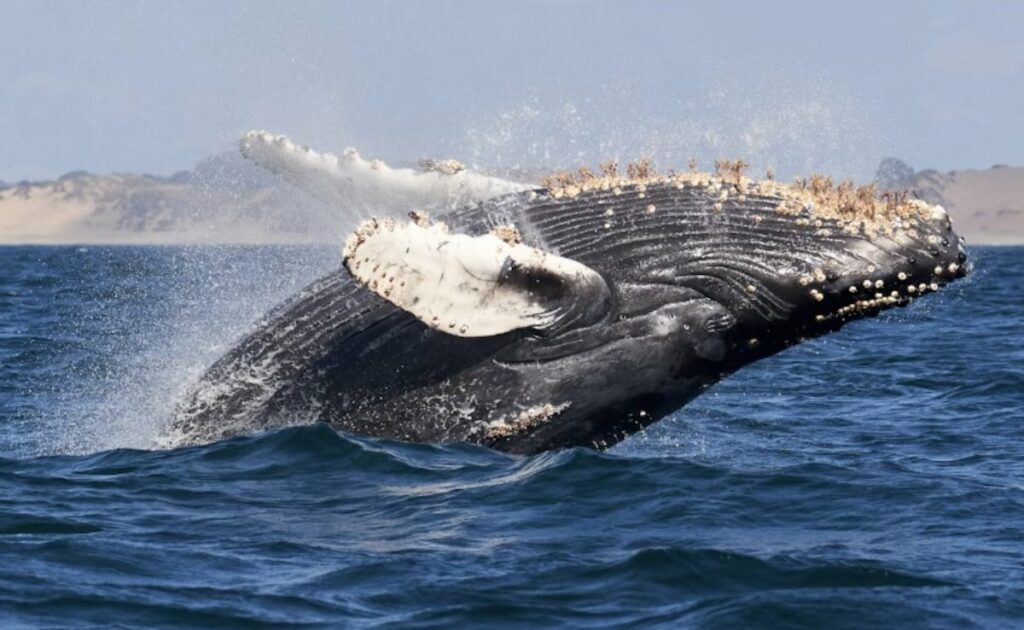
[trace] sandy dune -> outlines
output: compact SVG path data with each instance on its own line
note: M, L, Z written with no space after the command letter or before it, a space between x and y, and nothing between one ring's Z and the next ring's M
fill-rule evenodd
M0 188L0 244L81 244L262 243L341 243L354 220L341 209L332 208L284 184L235 156L220 156L206 161L193 170L168 178L129 174L99 176L85 173L70 174L51 182L21 183ZM954 218L957 229L972 244L1024 244L1024 167L994 167L990 169L942 173L932 170L919 172L904 183L922 198L943 204Z
M256 243L341 243L346 222L340 212L276 181L261 182L244 181L236 185L213 178L188 177L164 178L131 174L106 175L74 174L51 182L23 183L0 190L0 244L45 244L78 243L87 244Z
M996 167L985 170L971 170L941 174L934 171L922 171L915 176L913 188L922 198L943 204L953 217L958 232L964 236L970 244L1024 244L1024 167Z

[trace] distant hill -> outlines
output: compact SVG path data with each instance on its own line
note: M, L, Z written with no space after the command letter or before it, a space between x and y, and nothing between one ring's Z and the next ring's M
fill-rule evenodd
M66 174L53 181L0 184L0 243L340 243L355 219L339 208L332 208L287 185L234 153L228 153L202 161L196 168L167 177L133 174L96 175L81 171ZM943 205L953 217L957 230L972 244L1024 244L1024 168L998 165L989 169L941 173L934 170L916 171L896 158L886 158L879 167L878 182L883 188L909 189L923 199ZM501 174L522 181L537 181L544 170Z
M985 170L950 171L943 173L933 169L917 172L899 159L890 157L883 160L877 170L876 184L882 189L909 191L928 202L941 204L952 216L957 232L965 237L969 244L1024 244L1024 168L999 164Z
M942 204L952 216L957 231L965 237L969 244L1024 244L1024 168L1016 167L996 166L986 170L969 170L944 173L928 170L916 173L911 187L920 197L929 201Z
M50 181L0 185L0 243L340 243L342 228L348 220L341 213L290 187L234 154L225 154L202 162L193 170L180 172L168 178L134 174L95 175L80 170Z

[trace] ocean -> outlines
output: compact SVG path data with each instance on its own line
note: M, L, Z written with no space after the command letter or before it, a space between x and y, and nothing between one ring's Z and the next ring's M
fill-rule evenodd
M568 450L521 458L470 445L407 444L336 433L326 426L296 427L192 448L154 450L152 445L188 385L270 306L339 262L336 248L288 247L87 247L0 247L0 628L465 626L903 628L1021 627L1024 614L1024 248L973 248L974 275L908 308L863 321L741 370L671 417L608 451Z

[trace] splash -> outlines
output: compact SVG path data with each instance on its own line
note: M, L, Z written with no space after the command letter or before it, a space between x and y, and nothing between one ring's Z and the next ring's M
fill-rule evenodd
M250 133L243 142L243 151L289 181L317 191L337 215L316 224L337 229L338 246L350 228L369 216L398 216L436 204L448 206L524 188L513 180L536 181L554 168L648 155L659 165L684 164L692 157L705 168L723 156L743 155L762 173L771 168L783 178L824 169L843 177L867 174L880 156L889 153L867 103L837 81L800 72L758 72L708 66L687 78L687 90L677 89L668 77L656 99L629 78L598 85L584 97L562 98L526 91L518 102L498 111L481 112L472 118L455 153L473 166L467 169L447 160L424 162L419 169L394 167L349 151L337 156L317 153L270 134ZM100 316L109 330L121 332L109 365L88 375L101 400L67 405L68 429L55 442L59 452L79 452L124 446L150 447L175 406L211 363L257 323L268 309L316 277L339 266L338 249L322 248L263 248L243 263L217 248L181 250L159 290L147 298L165 310L155 317L133 317L113 310ZM148 273L142 256L124 275ZM487 172L512 173L508 178L487 176ZM355 186L338 186L345 180L356 181Z
M155 439L168 423L175 405L203 372L274 305L316 277L338 266L337 250L332 247L239 246L189 247L96 247L80 251L62 248L53 252L52 259L63 258L55 300L61 300L61 329L50 334L82 341L50 360L62 378L54 380L54 391L45 393L41 416L33 420L33 431L39 434L32 452L81 454L116 448L153 448Z
M693 68L692 74L676 79L667 76L656 93L639 81L622 78L595 86L586 96L562 98L530 92L499 112L480 112L464 131L465 154L480 168L528 169L563 167L648 156L661 166L686 163L691 157L706 168L724 156L744 155L756 171L764 172L771 167L782 179L824 170L842 178L869 180L879 159L891 151L876 117L872 97L858 94L836 79L797 68L739 68L709 65Z

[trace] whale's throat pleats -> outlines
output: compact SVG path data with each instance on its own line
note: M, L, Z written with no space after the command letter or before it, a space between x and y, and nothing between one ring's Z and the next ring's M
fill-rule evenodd
M729 198L723 202L716 190L704 185L679 186L661 183L592 191L575 198L556 198L543 193L523 208L521 226L524 239L546 250L568 257L601 273L614 286L631 285L692 290L730 308L748 310L767 320L785 321L794 306L772 289L778 279L828 262L830 237L804 238L805 230L777 211L782 199L776 196L751 194L741 199ZM484 202L495 206L504 200Z
M542 334L595 323L606 317L610 308L610 291L601 275L584 264L519 243L516 231L510 227L483 235L451 234L445 225L411 222L404 224L374 219L364 223L349 239L344 252L345 267L360 284L435 329L458 337L482 337L498 335L521 329L529 329Z

